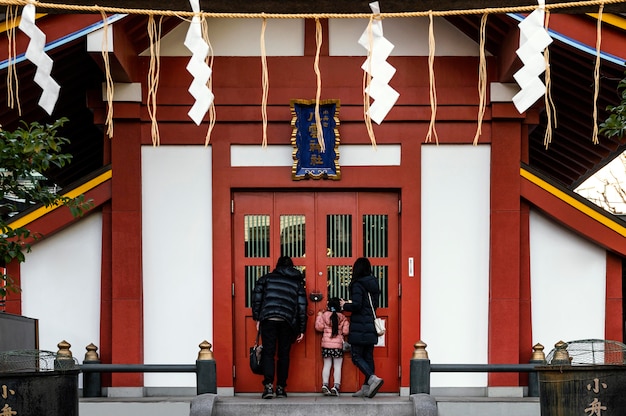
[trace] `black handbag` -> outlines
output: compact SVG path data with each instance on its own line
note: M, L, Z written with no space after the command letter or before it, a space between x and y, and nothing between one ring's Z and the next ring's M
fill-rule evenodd
M261 360L262 356L261 354L263 347L259 342L260 336L260 332L258 330L256 338L255 343L250 349L250 366L251 370L254 374L263 375L263 371L262 364Z

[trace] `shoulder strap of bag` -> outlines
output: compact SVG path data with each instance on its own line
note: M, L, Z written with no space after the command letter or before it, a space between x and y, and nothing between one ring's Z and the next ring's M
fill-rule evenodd
M374 308L373 305L371 297L369 292L367 292L369 300L370 305L373 313L374 319L377 319L376 313Z

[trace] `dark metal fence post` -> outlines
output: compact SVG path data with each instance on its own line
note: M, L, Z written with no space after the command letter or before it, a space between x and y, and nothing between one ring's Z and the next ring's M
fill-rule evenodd
M95 371L83 372L83 397L101 397L101 373ZM87 351L84 359L83 364L100 364L101 362L97 353L97 347L92 342L86 347Z
M427 344L420 340L414 345L415 349L410 364L410 394L414 394L423 393L430 394L430 362L426 348Z
M211 349L212 345L206 340L199 344L200 350L196 363L197 389L197 395L208 393L217 394L216 365Z

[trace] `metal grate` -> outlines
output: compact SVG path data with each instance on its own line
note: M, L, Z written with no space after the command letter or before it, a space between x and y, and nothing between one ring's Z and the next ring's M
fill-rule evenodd
M617 341L596 339L581 340L571 341L566 343L566 348L570 361L572 365L623 365L626 363L626 345ZM546 357L546 363L551 364L554 358L558 348L554 348Z
M72 357L65 357L59 358L56 353L50 351L38 350L15 350L0 352L0 373L27 372L38 372L65 371L78 369L78 362Z

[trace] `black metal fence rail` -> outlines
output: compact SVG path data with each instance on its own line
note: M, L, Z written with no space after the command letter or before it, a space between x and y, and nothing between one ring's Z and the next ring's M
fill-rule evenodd
M96 347L91 344L87 348L88 352L83 363L78 366L83 374L83 397L100 397L102 388L101 383L101 373L195 373L197 382L197 394L211 393L217 394L216 364L211 351L211 345L205 341L199 345L201 349L195 364L102 364L95 353ZM545 358L541 344L533 346L533 357L528 364L431 364L425 349L426 345L421 341L415 344L415 351L410 363L410 394L426 393L430 395L430 374L434 372L456 372L460 373L477 372L494 372L529 373L528 380L528 397L539 397L539 386L537 368L545 364ZM69 344L61 344L59 354L65 347L69 353ZM71 357L70 353L62 355Z
M414 345L415 349L410 365L410 394L414 394L423 393L430 394L430 373L435 372L481 372L486 373L497 372L520 373L529 373L528 380L528 397L539 397L539 385L537 367L545 364L545 356L543 352L544 347L540 344L533 345L533 354L531 359L528 364L431 364L426 351L426 345L423 341L419 341Z
M217 387L216 364L211 349L212 345L206 341L199 344L200 350L195 364L102 364L97 353L97 347L92 344L88 345L84 362L78 366L83 375L83 397L100 397L102 393L101 373L196 373L196 389L198 395L208 393L217 394ZM59 356L68 358L72 357L68 343L64 341L59 344Z
M194 364L110 364L90 363L79 365L80 370L83 374L83 397L100 397L102 389L101 378L102 373L196 373L196 389L198 395L208 393L217 394L216 371L215 360L199 360Z
M430 361L426 359L412 359L411 364L410 387L410 394L425 393L430 394L430 373L435 372L479 372L486 373L497 372L520 373L526 372L529 373L528 382L528 397L539 397L539 388L537 370L538 364L430 364Z

